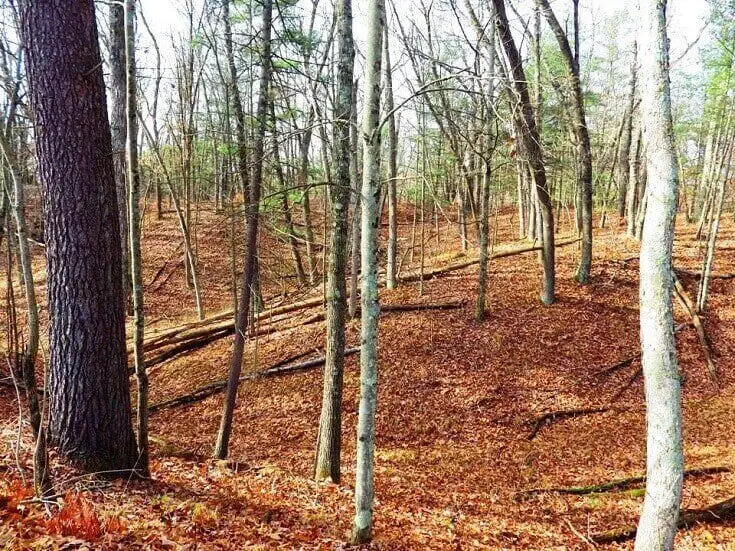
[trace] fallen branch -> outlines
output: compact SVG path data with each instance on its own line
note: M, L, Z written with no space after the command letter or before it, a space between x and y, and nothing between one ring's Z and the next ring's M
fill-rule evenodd
M701 279L702 274L698 271L689 270L681 268L675 268L675 272L679 275L683 275L695 278ZM735 273L725 273L713 272L709 275L710 279L717 279L726 280L735 279Z
M404 283L422 280L428 280L437 277L475 265L479 263L479 259L472 259L460 262L448 264L444 266L426 270L423 273L414 271L398 276L399 281ZM539 251L543 248L541 245L532 245L524 247L513 248L493 253L489 258L492 260L523 254L528 252ZM555 244L555 248L559 248L577 243L582 239L576 238L568 240L558 241Z
M646 480L646 475L639 475L637 476L614 480L599 484L583 486L540 488L536 488L520 492L525 495L544 493L551 493L575 495L584 495L602 493L629 489L633 486L643 484ZM711 467L697 468L685 470L684 477L692 477L707 476L712 474L727 473L731 472L730 468L723 466L715 466Z
M543 426L548 426L555 422L570 418L591 414L603 413L609 411L611 407L606 407L602 408L597 408L562 410L545 413L533 419L526 421L527 424L532 425L532 429L528 437L528 441L534 439Z
M623 393L627 391L640 376L642 375L643 371L642 366L635 371L635 372L629 379L624 386L620 389L612 396L608 402L611 404L617 401Z
M223 391L227 385L227 380L220 380L198 388L189 394L154 404L149 407L149 412L153 413L160 410L173 408L198 402L203 400L213 395ZM240 381L259 379L295 373L319 367L325 363L326 359L323 355L322 357L317 358L296 364L284 365L280 362L274 366L260 372L250 373L240 377ZM361 349L358 347L345 349L345 358L356 353Z
M677 526L680 529L689 527L695 524L704 523L719 524L735 518L735 497L730 499L717 503L705 509L686 509L681 511ZM591 539L597 543L617 543L631 540L635 538L637 529L636 525L623 528L592 536Z
M636 360L640 358L641 354L639 351L638 353L615 364L600 371L596 373L596 376L601 377L608 375L618 370L623 369L629 366Z
M674 294L679 303L691 319L697 333L706 361L709 376L716 390L719 390L719 382L716 367L714 363L713 357L702 320L698 314L692 300L681 283L676 274L672 274L674 281Z

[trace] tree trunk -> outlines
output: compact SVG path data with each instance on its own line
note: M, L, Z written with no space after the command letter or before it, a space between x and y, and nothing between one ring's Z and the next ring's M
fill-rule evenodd
M214 454L217 459L227 458L239 379L242 367L245 338L249 317L249 311L257 262L257 243L259 219L260 190L262 181L265 133L266 132L268 97L271 78L271 28L273 0L264 0L263 5L261 42L260 46L261 56L261 67L256 118L256 132L253 151L254 165L247 209L247 246L242 281L240 301L237 314L236 327L232 359L229 372L226 397Z
M361 205L362 207L359 173L359 158L358 149L359 143L357 121L357 108L356 95L358 86L356 81L353 86L353 92L351 117L350 154L350 175L353 198L353 214L351 232L351 260L350 283L350 293L348 309L350 318L355 318L357 312L358 290L358 279L361 261L360 255L361 229Z
M352 89L354 58L355 53L352 32L352 9L351 0L343 0L337 4L339 58L337 72L338 86L335 97L333 138L335 178L331 188L332 220L329 266L327 277L327 301L326 316L327 334L322 407L319 426L315 470L315 479L319 481L331 479L335 483L340 482L341 412L345 341L346 288L345 277L348 252L348 211L350 200L350 121L353 93Z
M643 82L642 100L649 181L646 196L648 201L646 219L643 229L640 259L640 332L647 412L647 480L645 500L636 538L636 550L672 550L676 532L682 488L683 470L680 399L680 378L677 365L672 306L672 252L678 195L678 170L675 153L668 66L668 43L666 35L666 0L647 0L641 3L642 27L641 51Z
M125 16L123 3L118 2L109 4L110 39L109 44L110 86L110 123L114 172L121 240L123 288L126 304L130 304L132 285L130 277L129 254L128 209L127 203L128 193L126 185L126 67Z
M642 156L642 143L641 130L636 128L634 136L631 142L629 162L629 174L626 198L625 203L627 230L628 235L634 236L638 211L641 205L638 199L642 194L642 190L640 174L640 168Z
M548 305L554 303L555 275L554 224L553 209L547 181L543 158L543 153L539 140L538 130L536 126L534 110L530 100L527 83L520 55L512 37L505 10L505 0L492 0L495 7L495 22L501 43L506 54L509 65L508 69L513 88L520 99L520 111L516 116L516 123L524 157L530 166L533 184L537 192L542 223L543 243L542 262L543 272L541 298L542 302Z
M378 323L379 313L377 275L378 218L380 183L380 136L379 127L380 103L381 50L385 20L384 0L369 0L367 16L367 44L365 66L365 106L362 133L364 142L364 160L362 186L362 213L361 222L362 234L361 251L362 265L361 314L360 395L357 434L355 500L356 509L352 532L352 542L357 545L369 542L372 538L374 489L374 448L378 374Z
M302 205L305 227L306 255L307 259L309 283L313 286L316 282L315 275L315 266L316 266L314 249L315 239L311 215L309 180L309 149L311 141L312 131L312 126L314 122L314 110L312 109L307 120L306 125L300 140L300 159L298 175L298 185L301 190L303 201Z
M698 294L696 308L697 313L702 313L705 308L707 300L710 280L714 258L716 241L719 230L720 219L724 202L725 191L730 171L730 160L732 153L732 144L727 149L726 157L728 160L724 178L719 179L718 186L718 191L714 213L708 237L707 249L704 260Z
M488 46L488 65L487 70L488 86L486 94L486 104L483 135L485 153L484 162L484 173L482 183L480 207L478 294L475 309L475 318L479 323L485 319L487 280L488 248L488 225L490 190L492 171L492 159L494 147L493 125L495 93L495 53L494 48ZM490 25L488 44L495 44L495 25ZM490 10L491 21L494 16L492 4Z
M230 0L222 0L222 13L224 28L225 54L227 59L229 95L235 116L237 168L246 201L249 187L248 161L246 135L246 125L245 116L242 104L237 76L237 70L234 58L231 23L230 18Z
M393 112L394 106L392 76L392 69L389 50L388 30L386 24L384 34L383 47L385 103L384 110L388 119L387 123L388 131L388 175L387 187L388 221L389 230L387 248L386 277L386 285L388 289L396 288L397 226L397 199L396 192L398 141L395 118Z
M635 100L637 80L637 42L633 41L633 59L631 64L631 68L629 88L626 109L624 116L617 168L618 178L618 215L621 219L625 214L626 210L626 200L631 173L630 164L630 155L636 152L632 149L633 139L633 121L635 106Z
M133 355L137 386L137 434L138 460L136 467L144 477L149 477L148 426L148 377L143 352L144 329L145 325L143 297L143 288L141 264L142 260L140 239L141 231L140 198L140 175L138 158L137 91L137 70L135 52L135 0L125 0L125 48L126 70L126 160L128 197L129 261L134 321L133 332Z
M574 120L573 129L577 145L579 165L578 183L581 195L582 241L580 262L576 276L577 281L582 284L588 284L590 275L592 252L592 159L590 139L586 119L584 101L579 71L578 58L579 54L578 31L578 11L577 0L574 1L575 41L575 51L572 52L567 36L550 7L548 0L536 0L555 36L571 79L572 103L571 110Z
M274 135L273 144L273 156L275 167L276 178L281 189L280 198L281 209L283 214L288 243L298 282L301 286L306 283L306 277L304 270L300 252L298 246L290 206L288 200L288 193L280 155L280 149L278 140ZM278 127L273 104L271 102L271 119L274 131Z
M88 472L105 471L120 475L134 468L137 454L132 426L126 361L124 296L122 286L121 247L111 141L93 1L89 0L70 3L63 0L38 0L23 3L21 9L21 38L27 49L26 62L31 104L35 117L38 172L45 191L44 219L48 270L48 304L50 316L50 436L62 455Z

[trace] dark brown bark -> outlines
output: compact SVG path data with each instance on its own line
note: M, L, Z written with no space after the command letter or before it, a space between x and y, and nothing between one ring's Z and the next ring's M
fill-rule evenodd
M326 309L327 333L322 408L319 425L315 467L315 479L319 481L329 479L335 483L340 481L341 429L341 414L345 343L345 322L347 305L345 280L348 252L348 211L350 200L350 117L352 109L352 92L353 70L355 52L352 33L352 0L341 0L337 7L339 58L337 72L337 91L335 99L333 137L335 178L330 190L332 208L329 265L327 276Z
M248 324L250 304L257 267L257 241L259 221L259 208L264 152L264 143L267 119L267 110L271 77L271 25L273 0L265 0L263 4L261 47L261 68L259 93L257 107L257 123L253 150L254 165L247 210L247 248L243 273L240 303L238 307L234 347L228 380L227 394L215 449L215 457L222 460L227 457L238 385L242 364L246 329Z
M126 360L120 233L112 156L112 148L93 1L39 0L21 4L21 37L27 50L26 62L31 104L35 115L38 173L45 192L44 218L48 272L48 304L50 315L50 437L63 455L86 471L120 471L133 468L136 458L136 445L132 429Z
M534 110L530 98L527 82L520 55L511 33L506 13L504 0L493 0L495 11L495 21L500 41L508 61L509 78L520 102L520 109L516 111L516 123L523 157L530 167L532 178L537 192L542 220L543 247L542 254L543 278L541 296L542 302L547 305L554 302L555 277L554 224L553 209L549 191Z

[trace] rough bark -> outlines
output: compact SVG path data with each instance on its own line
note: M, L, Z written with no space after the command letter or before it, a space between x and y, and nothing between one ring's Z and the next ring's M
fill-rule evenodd
M332 206L332 221L327 279L327 299L326 318L327 326L326 355L321 413L319 425L314 478L318 481L330 479L337 484L340 479L341 432L341 413L345 342L345 323L347 303L345 278L348 252L348 211L350 200L350 118L353 94L352 86L355 51L352 34L352 9L351 0L342 0L337 6L338 59L333 138L334 179L330 191Z
M642 28L641 39L642 74L646 76L643 83L642 99L648 172L646 221L643 227L640 261L640 329L647 412L647 482L645 499L636 537L636 550L672 550L677 527L683 477L683 461L680 402L681 384L677 365L673 318L672 297L673 286L671 264L675 220L678 198L678 169L675 152L668 67L668 41L666 35L666 0L647 0L641 3Z
M129 262L128 199L128 194L126 182L126 55L125 20L124 5L119 2L109 3L109 21L110 29L109 52L110 80L110 123L115 184L117 199L121 242L123 287L127 303L131 296L132 286L130 276Z
M87 471L113 471L118 474L134 467L137 453L131 423L131 411L126 368L124 310L121 262L121 245L110 133L93 1L87 0L71 3L61 0L39 0L23 3L21 9L21 38L27 50L26 62L31 104L35 116L38 171L45 193L44 217L48 274L48 305L50 316L50 436L63 456Z

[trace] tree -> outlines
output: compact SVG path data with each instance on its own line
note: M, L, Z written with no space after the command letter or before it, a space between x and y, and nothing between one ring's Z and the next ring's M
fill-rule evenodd
M352 11L351 0L343 0L337 4L338 61L337 78L337 89L335 98L333 142L334 156L334 180L330 188L330 195L332 206L332 221L327 279L327 309L326 313L327 335L322 406L318 436L315 475L317 481L329 479L336 483L340 480L341 412L345 343L346 291L345 279L348 251L348 212L350 201L351 180L350 173L350 123L353 93L353 70L355 53L352 32Z
M488 86L486 94L485 118L483 131L484 149L484 172L481 192L480 213L479 264L477 301L475 307L475 319L482 322L485 318L487 281L488 249L488 225L490 186L492 175L492 161L495 144L494 143L493 128L495 101L495 31L493 7L490 7L490 23L489 36L486 42L488 62ZM483 36L479 24L475 24L479 37ZM474 12L470 11L472 18L476 22ZM467 5L471 11L471 6L468 0Z
M271 33L273 0L263 0L262 31L260 44L261 54L261 64L259 82L259 91L256 116L256 131L253 150L254 163L247 207L247 247L242 279L240 301L238 306L233 353L229 372L226 397L214 453L216 458L223 459L227 458L237 392L243 359L245 336L249 318L249 310L254 285L257 262L257 250L260 197L263 172L264 144L268 111L269 93L272 69L271 64Z
M553 208L551 202L541 146L533 107L531 103L525 74L521 58L511 32L506 13L504 0L493 0L495 11L495 22L500 42L507 59L509 85L518 97L519 109L514 109L515 124L518 133L523 159L529 166L541 208L543 245L542 256L543 278L541 296L542 302L547 305L554 302L555 272L554 227ZM510 102L514 102L515 98L511 97Z
M137 467L143 476L149 475L148 430L148 378L143 351L145 319L144 313L142 271L141 266L142 257L141 252L140 175L138 151L137 69L135 51L135 26L136 0L125 0L124 6L125 26L126 98L126 132L125 161L128 196L128 231L130 280L134 321L133 330L133 357L137 386L137 432L138 458Z
M387 25L384 28L383 51L385 102L384 109L387 118L388 152L387 194L388 212L388 223L389 231L387 247L386 272L386 285L388 289L394 289L397 284L396 278L397 262L397 180L397 172L398 138L395 119L391 61Z
M378 367L378 322L379 314L377 273L378 265L378 232L380 181L380 88L382 43L385 21L385 0L369 0L367 23L368 30L365 69L365 103L362 130L364 145L363 177L362 181L361 248L362 281L361 292L360 396L357 435L355 501L356 508L352 532L353 544L367 543L372 537L374 488L374 459L375 421L377 405Z
M126 301L131 297L132 288L129 253L128 204L128 195L126 169L126 95L127 85L125 11L124 4L121 0L109 3L109 23L110 29L109 52L110 80L110 123L113 152L113 161L118 207L118 213L121 239L123 287Z
M585 284L589 282L592 254L592 158L590 138L586 120L585 109L579 70L578 9L578 0L574 0L575 41L575 49L573 53L566 35L549 4L549 0L536 0L539 7L543 13L556 39L571 80L572 103L570 109L574 122L573 127L579 158L579 170L578 179L582 195L582 242L580 262L576 276L579 283Z
M48 305L50 316L50 436L62 455L86 471L113 471L117 473L134 468L137 453L132 429L126 358L120 236L110 133L93 1L38 0L21 5L21 38L27 50L26 62L31 106L35 115L38 174L47 196L44 211L48 282Z
M678 203L678 166L675 152L668 64L668 42L666 32L666 0L647 0L641 3L642 30L640 44L642 84L642 103L644 122L644 138L647 145L647 208L640 253L640 333L647 412L647 479L645 500L636 538L636 550L672 550L678 520L683 478L683 463L680 400L681 384L677 365L672 305L672 253L675 217Z

